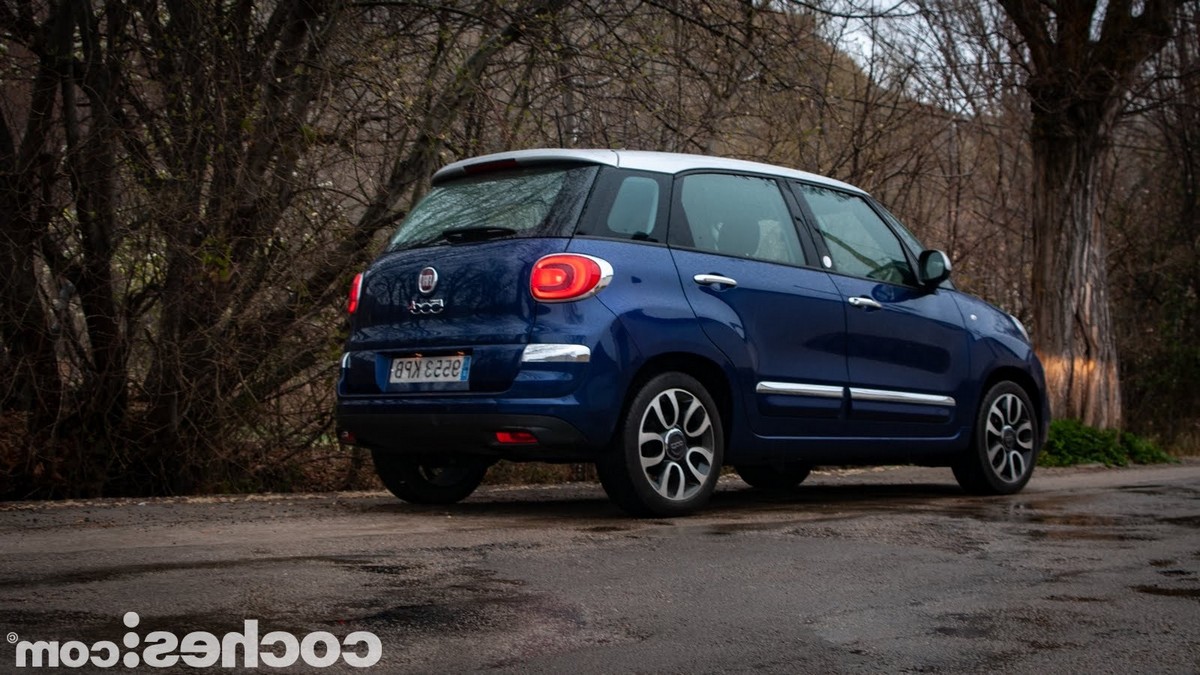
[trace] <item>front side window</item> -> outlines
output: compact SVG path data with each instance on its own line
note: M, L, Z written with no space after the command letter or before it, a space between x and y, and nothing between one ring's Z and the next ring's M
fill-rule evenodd
M800 184L796 186L809 206L816 220L817 227L832 260L834 269L840 273L898 284L915 284L915 278L900 241L862 197L812 185Z
M764 261L796 265L804 264L804 257L791 216L776 181L760 177L725 174L691 174L680 179L679 199L682 215L677 227L672 228L672 244L730 256L750 258Z
M570 236L596 171L595 167L539 168L504 171L457 179L436 185L418 204L400 226L390 242L389 251L446 243L459 243L512 236Z
M924 246L910 230L893 214L886 208L877 202L875 202L875 206L892 227L897 234L904 242L914 256L919 256L919 254L925 250Z

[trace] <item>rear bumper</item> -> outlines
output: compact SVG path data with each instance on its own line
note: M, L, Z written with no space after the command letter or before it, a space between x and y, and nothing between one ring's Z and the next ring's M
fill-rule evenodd
M512 460L577 461L594 460L599 452L575 426L560 418L547 415L521 415L486 413L371 413L350 411L338 407L338 436L355 445L391 453L415 455L470 455ZM537 443L501 443L497 438L497 431L529 432L537 439ZM353 435L352 441L344 436L347 432Z

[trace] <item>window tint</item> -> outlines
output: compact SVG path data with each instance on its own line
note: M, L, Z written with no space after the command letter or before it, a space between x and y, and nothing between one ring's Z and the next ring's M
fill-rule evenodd
M896 216L889 211L877 202L876 206L895 231L908 247L915 257L925 250L924 246L908 228L902 224Z
M400 226L390 241L389 251L445 242L446 233L471 229L494 230L489 236L568 236L596 172L594 167L581 168L525 169L493 173L453 180L436 185L417 205Z
M632 176L622 180L607 219L607 226L610 231L621 234L638 235L649 235L655 228L659 194L658 182L649 178Z
M804 258L790 213L775 181L757 177L716 174L693 174L681 178L680 201L682 213L678 227L673 228L672 243L730 256L753 258L776 263L803 264Z
M669 177L665 175L631 171L613 168L604 168L600 174L579 227L579 234L599 237L650 242L664 242L666 237L666 200L661 198L669 185Z
M832 190L808 185L798 185L799 190L806 200L816 219L818 228L833 261L835 269L841 273L894 283L915 284L915 278L899 240L883 221L861 197Z

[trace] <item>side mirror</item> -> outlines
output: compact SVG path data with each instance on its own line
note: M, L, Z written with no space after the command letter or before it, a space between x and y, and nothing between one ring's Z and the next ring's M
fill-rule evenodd
M928 288L934 288L949 278L952 269L950 260L946 254L939 250L925 250L918 257L918 271L919 281L922 286Z

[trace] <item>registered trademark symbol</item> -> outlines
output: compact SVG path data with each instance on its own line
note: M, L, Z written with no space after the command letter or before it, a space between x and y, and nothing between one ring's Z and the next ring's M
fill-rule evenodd
M6 637L9 644L16 644L19 638L17 633L13 632L9 632Z

